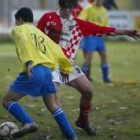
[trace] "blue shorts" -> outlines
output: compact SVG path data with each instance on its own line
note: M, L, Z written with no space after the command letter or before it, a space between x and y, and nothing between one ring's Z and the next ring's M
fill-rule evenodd
M92 52L96 51L101 52L106 50L106 48L102 37L96 37L90 36L86 36L85 38L84 36L81 42L81 48L83 51Z
M48 94L56 93L56 89L54 84L52 80L52 71L48 68L44 66L40 65L36 65L38 66L33 67L33 71L32 72L33 78L30 79L27 74L27 72L20 73L16 79L15 80L10 87L10 89L20 94L26 95L37 96L46 96Z

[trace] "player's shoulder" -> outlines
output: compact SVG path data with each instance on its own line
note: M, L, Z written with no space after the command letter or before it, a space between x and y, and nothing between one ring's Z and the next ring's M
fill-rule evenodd
M19 31L21 28L20 26L14 26L11 31L12 33L12 34Z
M12 30L16 30L19 29L19 26L14 26L12 29Z
M24 34L25 32L29 32L29 28L33 27L29 24L30 25L26 24L21 24L23 25L14 26L12 30L11 31L12 34L17 35L19 36L20 34L20 36Z
M93 8L93 4L90 3L88 4L84 7L84 9L89 10Z
M57 13L54 11L50 12L46 12L43 16L45 18L47 18L51 16L54 17L52 16L57 16Z

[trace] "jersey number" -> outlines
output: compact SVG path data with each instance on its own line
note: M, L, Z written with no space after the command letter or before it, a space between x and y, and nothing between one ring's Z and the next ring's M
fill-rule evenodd
M37 35L33 33L31 34L33 37L35 42L36 48L37 49L43 53L46 53L46 47L44 42L44 38L41 36L37 36Z
M78 72L76 73L81 73L80 69L77 67L74 69Z

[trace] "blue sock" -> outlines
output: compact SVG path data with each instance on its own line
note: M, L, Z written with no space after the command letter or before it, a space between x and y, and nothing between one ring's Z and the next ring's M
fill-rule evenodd
M110 80L109 75L109 67L108 63L105 63L102 67L102 71L103 81L106 81Z
M87 75L89 71L89 65L83 65L81 68L81 69L85 75Z
M34 119L33 121L31 117L30 119L30 117L26 112L18 103L18 102L11 101L8 105L7 110L19 121L23 123L33 123L34 121Z
M65 135L67 139L73 138L75 136L75 132L74 131L70 125L69 122L66 117L62 109L60 108L59 108L55 110L53 114L52 114L54 118L59 126L62 132L63 134L64 132L64 136Z

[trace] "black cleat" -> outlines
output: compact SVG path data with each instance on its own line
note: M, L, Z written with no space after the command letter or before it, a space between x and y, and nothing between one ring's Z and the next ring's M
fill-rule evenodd
M76 126L83 129L88 135L92 136L96 136L97 135L95 131L90 125L90 123L84 124L83 124L78 121L76 121Z
M104 79L104 83L112 83L114 82L110 79L106 79L105 81Z
M38 127L36 123L32 123L34 124L25 124L20 130L16 132L12 135L14 139L15 138L19 138L22 137L28 133L33 133L37 131L38 129Z

